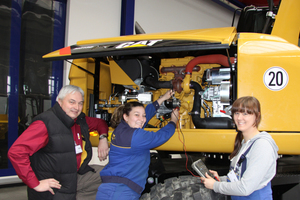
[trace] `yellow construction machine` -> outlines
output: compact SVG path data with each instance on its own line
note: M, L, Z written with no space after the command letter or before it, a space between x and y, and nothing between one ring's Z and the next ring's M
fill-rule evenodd
M108 38L95 39L80 41L76 44L53 52L43 56L44 60L66 60L73 59L69 75L70 83L81 87L85 92L85 100L84 111L91 116L102 118L109 124L110 117L115 108L126 102L135 100L147 104L152 103L168 90L172 89L176 91L174 97L167 101L160 107L155 116L147 125L148 130L156 131L167 123L169 114L173 108L180 107L180 118L176 132L169 141L155 149L158 153L154 160L167 154L176 153L196 156L207 156L208 164L217 168L225 163L228 168L228 154L232 153L236 130L231 118L231 106L235 99L244 96L254 96L261 102L262 112L262 121L258 129L270 133L278 145L281 158L278 165L278 176L273 179L273 192L280 196L282 192L275 188L283 184L298 185L300 170L297 164L300 153L300 124L297 116L300 111L297 101L298 75L300 75L300 49L298 45L300 25L300 0L282 0L278 6L272 4L268 7L247 7L242 10L238 27L217 28L147 34L140 34ZM149 178L153 177L156 183L148 182L153 185L173 176L168 170L165 163L161 165L157 162L150 166ZM286 164L280 164L280 161L289 162L289 170L286 172ZM263 13L263 19L256 18L257 13ZM175 165L179 165L180 159L174 159ZM251 17L252 22L250 27L247 20ZM97 147L97 139L93 142ZM190 168L190 163L186 166Z

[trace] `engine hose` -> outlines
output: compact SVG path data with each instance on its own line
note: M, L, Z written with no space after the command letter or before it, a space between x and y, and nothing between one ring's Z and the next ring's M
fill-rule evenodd
M173 86L171 81L158 81L155 79L149 76L150 77L146 77L144 80L144 81L147 85L157 89L162 88L168 88L173 89Z
M189 62L186 66L185 74L191 74L194 67L198 64L219 64L226 67L230 67L229 61L227 56L220 54L212 54L214 55L210 55L200 56L196 57L190 61ZM230 57L231 64L232 63L234 63L234 57Z
M220 117L202 118L200 117L201 111L201 105L200 91L202 91L202 89L200 85L196 82L192 81L190 83L190 88L195 89L194 100L193 108L191 112L192 120L194 124L197 129L229 129L234 128L234 124L233 122L230 118L224 117Z
M195 93L194 95L194 99L193 108L191 112L194 113L199 113L199 117L201 112L200 106L201 108L201 104L200 91L204 91L203 90L199 84L197 82L191 81L190 84L190 88L194 89Z
M263 27L262 33L267 33L267 31L269 27L271 22L272 22L271 19L273 17L268 16L265 23L264 28ZM269 10L269 12L273 13L273 8L274 4L273 0L268 0Z

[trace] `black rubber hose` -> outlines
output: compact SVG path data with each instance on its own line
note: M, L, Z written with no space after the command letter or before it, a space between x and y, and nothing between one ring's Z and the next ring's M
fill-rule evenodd
M194 101L193 108L191 112L192 112L192 114L196 113L196 114L198 113L200 117L201 111L201 104L200 91L204 91L203 90L199 84L197 82L191 81L190 84L190 88L194 89L195 92L194 97Z
M262 31L262 33L266 33L268 28L269 28L270 22L271 24L271 18L273 18L268 16L265 23L264 27ZM274 4L273 0L268 0L269 7L269 11L272 12L273 12L273 8Z

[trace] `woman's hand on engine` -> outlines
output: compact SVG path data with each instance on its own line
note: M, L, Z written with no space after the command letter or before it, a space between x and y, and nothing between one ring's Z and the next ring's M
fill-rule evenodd
M157 100L158 104L160 105L166 100L167 100L172 97L173 94L174 96L175 91L171 90L168 90L166 93Z

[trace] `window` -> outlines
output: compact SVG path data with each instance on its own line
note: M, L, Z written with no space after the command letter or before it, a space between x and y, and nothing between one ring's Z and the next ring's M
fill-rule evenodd
M52 105L57 94L62 85L63 69L63 61L49 62L42 61L42 56L57 49L64 47L66 4L66 0L24 0L20 1L0 0L0 98L0 169L3 169L12 168L7 159L7 150L15 140L28 126L36 115L50 108L52 99ZM0 176L3 175L0 170Z

